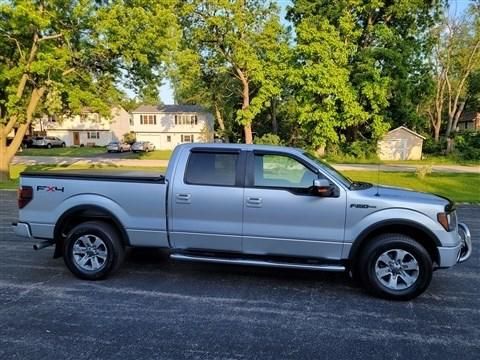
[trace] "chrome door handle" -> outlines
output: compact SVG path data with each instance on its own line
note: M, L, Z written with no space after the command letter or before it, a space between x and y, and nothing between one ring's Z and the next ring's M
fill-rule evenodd
M263 202L262 198L256 197L248 197L247 200L247 207L262 207Z
M180 193L175 195L176 201L176 203L188 204L191 203L191 195L189 194Z

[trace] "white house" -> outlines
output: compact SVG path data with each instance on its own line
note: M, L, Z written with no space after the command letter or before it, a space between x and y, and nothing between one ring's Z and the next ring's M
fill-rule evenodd
M128 112L119 106L112 108L110 118L101 117L98 113L86 111L81 114L68 117L54 118L56 117L43 118L37 121L34 128L35 132L42 132L49 136L57 137L63 140L67 146L104 146L112 141L121 140L124 134L130 132L130 116Z
M130 130L136 134L137 141L149 141L153 143L157 149L173 149L177 144L192 142L208 142L213 141L213 115L196 105L160 105L156 106L148 105L141 105L132 112L132 116L130 124Z

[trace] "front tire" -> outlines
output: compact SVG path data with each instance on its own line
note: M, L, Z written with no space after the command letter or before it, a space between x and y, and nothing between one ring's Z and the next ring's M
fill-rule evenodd
M358 265L356 268L357 274L368 291L379 297L395 300L409 300L418 296L426 290L431 281L433 268L431 257L423 246L410 237L402 234L382 234L373 239L365 248L361 253Z
M49 145L48 143L46 147L49 149L53 148L52 147L52 146L49 142Z
M69 232L64 244L64 261L66 265L73 274L82 279L89 280L100 280L115 272L123 262L125 255L125 250L117 230L111 225L107 223L99 221L89 221L78 225Z

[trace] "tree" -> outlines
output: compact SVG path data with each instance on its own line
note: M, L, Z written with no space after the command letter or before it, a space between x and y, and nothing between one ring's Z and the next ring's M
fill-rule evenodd
M427 105L427 110L433 130L435 142L439 141L442 126L445 126L445 135L447 139L456 130L459 119L469 100L476 100L472 97L475 93L476 84L475 71L480 71L480 4L472 4L467 14L461 18L457 18L449 13L449 7L445 7L443 20L434 30L436 40L433 61L435 88L435 96ZM446 116L446 125L444 120Z
M175 98L178 103L200 105L209 110L214 114L217 125L217 135L228 142L231 129L232 114L239 99L237 92L237 86L228 69L222 63L218 63L214 57L208 58L200 55L200 49L196 48L195 44L189 42L184 39L181 50L177 52L170 75L175 92Z
M295 0L288 11L288 17L294 24L297 37L297 66L293 84L298 90L300 121L313 146L319 146L329 142L338 142L345 138L354 141L357 137L376 139L392 125L418 122L416 110L424 92L424 83L428 70L425 58L429 53L428 29L435 23L437 6L432 2L421 0L390 1L344 0L339 1L319 0Z
M8 166L21 143L27 129L36 115L54 112L78 113L86 106L105 115L109 115L111 104L121 100L122 95L116 86L121 82L127 87L139 92L159 82L164 72L165 63L175 48L179 34L176 19L174 1L157 1L139 0L134 2L118 0L106 1L84 0L53 0L49 1L14 0L0 3L0 182L8 178ZM7 146L7 137L13 130L15 134L11 144Z
M241 123L244 129L245 143L253 143L252 122L255 117L264 107L269 105L270 99L280 92L276 75L276 68L280 61L275 61L282 52L281 47L286 45L284 31L279 20L277 7L271 1L251 0L238 0L234 1L218 0L205 1L199 0L185 1L183 16L184 41L202 58L200 64L205 67L200 72L200 77L204 78L221 76L226 73L234 77L241 95L241 107L237 112L237 121Z

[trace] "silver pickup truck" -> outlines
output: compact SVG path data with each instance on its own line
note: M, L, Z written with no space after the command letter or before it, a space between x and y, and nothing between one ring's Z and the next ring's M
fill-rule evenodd
M127 247L154 247L170 249L170 257L177 260L329 271L348 271L373 293L381 297L404 300L416 297L428 287L435 269L450 267L469 258L471 254L471 239L468 227L458 222L454 204L447 199L434 195L352 181L307 152L292 148L235 144L186 144L175 148L165 175L139 173L43 172L22 174L18 196L19 222L14 224L16 235L43 240L33 247L37 249L55 244L55 257L63 257L68 268L79 278L93 280L104 278L121 265Z

